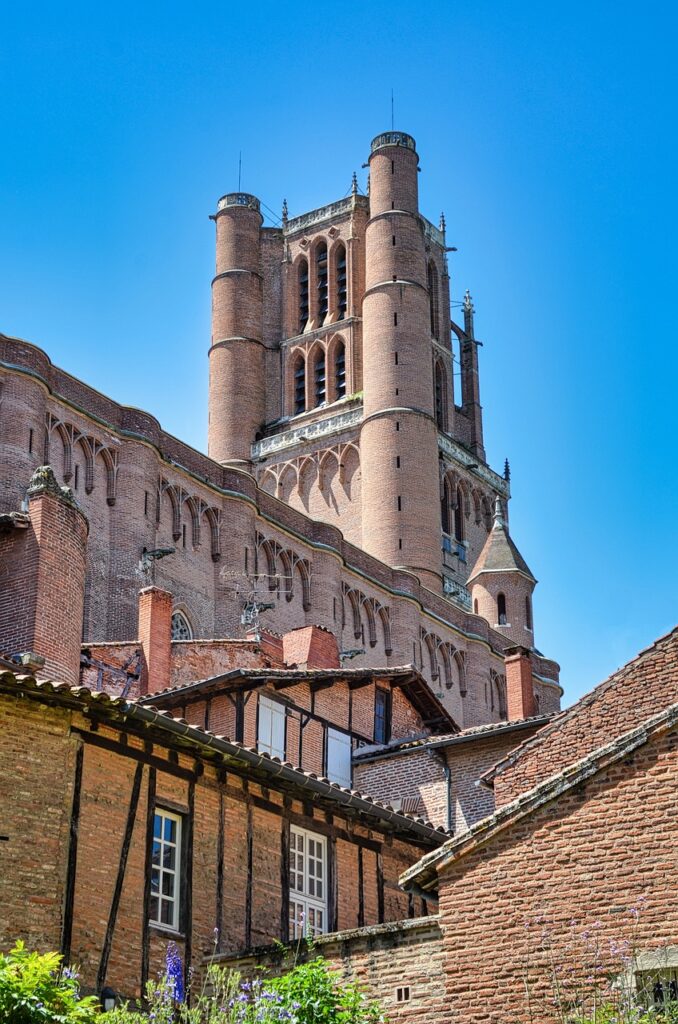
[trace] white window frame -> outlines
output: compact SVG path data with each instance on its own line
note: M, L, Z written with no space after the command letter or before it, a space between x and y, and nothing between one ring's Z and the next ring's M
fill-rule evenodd
M329 931L328 912L328 874L327 841L325 836L294 826L290 826L289 907L289 936L291 940L325 933ZM320 874L317 873L317 863L322 865ZM320 883L320 895L318 895L318 883ZM310 843L315 844L312 852Z
M156 807L154 811L154 824L152 844L151 871L151 897L150 922L157 927L179 932L180 916L182 831L183 817L162 807ZM165 839L165 821L175 822L175 842L172 843ZM165 850L175 849L174 868L166 868L163 863ZM163 904L169 904L172 912L170 922L162 920ZM163 893L163 882L166 877L170 878L170 893ZM156 823L159 817L161 822L160 837L156 837ZM154 915L153 900L157 900L157 908ZM157 872L157 890L153 884Z
M286 709L285 705L262 694L258 697L257 750L278 757L281 761L285 761L286 727ZM281 741L276 743L276 726L279 731L277 738Z
M328 727L326 741L326 777L331 781L335 782L350 790L352 783L352 741L350 735L332 727Z

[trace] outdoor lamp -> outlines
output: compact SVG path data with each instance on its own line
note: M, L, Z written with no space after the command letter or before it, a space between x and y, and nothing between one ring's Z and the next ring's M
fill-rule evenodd
M115 1007L116 1003L116 995L114 990L108 986L102 989L100 996L100 1000L104 1012L112 1011Z

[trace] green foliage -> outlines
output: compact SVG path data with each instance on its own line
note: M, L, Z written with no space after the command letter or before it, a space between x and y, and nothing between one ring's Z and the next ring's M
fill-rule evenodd
M320 956L308 962L296 965L291 972L268 982L270 989L283 997L284 1005L295 1012L300 1024L378 1024L383 1018L377 1003L367 1001L363 993L357 985L340 981L338 972L331 970Z
M15 1024L89 1024L100 1019L98 1000L92 997L80 998L77 976L73 969L61 967L61 957L55 953L40 954L26 951L23 942L17 942L14 948L6 955L0 954L0 1022Z
M160 983L150 983L147 992L147 1006L145 1010L128 1006L120 1007L106 1015L106 1024L221 1024L382 1024L383 1018L376 1004L369 1002L356 984L341 982L336 971L331 970L321 957L307 963L297 964L286 974L278 978L260 976L251 981L243 981L238 973L222 969L215 965L209 968L203 992L193 999L190 1007L173 999L173 987L166 976Z
M569 930L547 921L543 914L525 924L528 935L532 936L532 950L523 972L529 1024L543 1024L546 1020L560 1024L678 1024L678 1003L671 1001L650 1009L646 1008L653 1000L653 982L660 979L663 972L658 969L656 978L644 976L638 965L638 920L647 900L641 896L637 904L629 908L625 936L605 939L602 921L595 921L585 926L575 920L570 921ZM659 958L660 951L655 951L655 959Z

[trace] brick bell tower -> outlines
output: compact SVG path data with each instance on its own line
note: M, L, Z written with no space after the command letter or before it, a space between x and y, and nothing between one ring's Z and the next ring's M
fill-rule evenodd
M361 430L363 548L387 564L414 571L427 587L441 589L440 516L440 484L434 388L431 371L431 342L426 327L429 321L429 300L424 232L418 209L418 158L413 137L394 130L378 136L372 141L370 159L370 217L366 230L366 282L363 306L363 369L364 415Z
M210 457L222 463L250 466L252 444L265 419L265 355L263 343L263 284L260 253L260 230L263 222L258 198L239 192L224 195L218 201L216 214L211 217L216 223L216 274L212 283L212 335L210 348L208 453Z

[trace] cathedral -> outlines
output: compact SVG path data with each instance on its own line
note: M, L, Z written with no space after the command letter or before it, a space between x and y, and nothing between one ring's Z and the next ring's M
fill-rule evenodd
M214 960L251 976L267 964L280 971L282 950L325 958L378 999L391 1020L424 1024L536 1019L525 1001L524 965L545 952L531 946L548 915L555 923L553 955L571 962L573 928L598 928L595 966L577 960L567 970L626 979L647 1008L678 992L678 918L675 903L678 727L678 629L662 638L567 710L560 710L559 666L536 649L532 598L536 580L509 531L510 474L493 471L485 459L473 302L467 290L460 324L452 320L444 219L437 227L418 211L418 154L412 136L391 130L371 142L367 196L354 183L347 197L265 228L257 196L229 192L217 202L207 456L171 436L149 412L120 405L53 364L44 350L0 333L0 907L0 952L21 939L29 949L58 950L105 1006L140 996L163 969L169 941L183 964L185 987ZM621 912L643 906L634 919L635 964L617 961Z
M209 367L208 457L166 433L150 413L120 405L53 365L44 351L22 340L0 335L0 513L21 507L34 469L48 463L87 516L89 528L82 640L86 643L135 638L138 590L151 583L172 593L174 640L242 637L252 628L280 633L314 623L336 634L342 657L356 667L414 665L460 725L471 726L506 718L505 654L516 646L530 653L536 711L551 713L560 706L559 666L536 649L531 597L536 581L509 533L510 472L497 473L485 461L473 303L466 291L461 324L452 320L444 218L437 227L418 211L419 157L412 136L393 131L376 136L370 146L368 196L359 192L355 176L349 196L293 218L284 206L281 227L264 227L258 198L241 192L222 195L215 209L216 261Z

